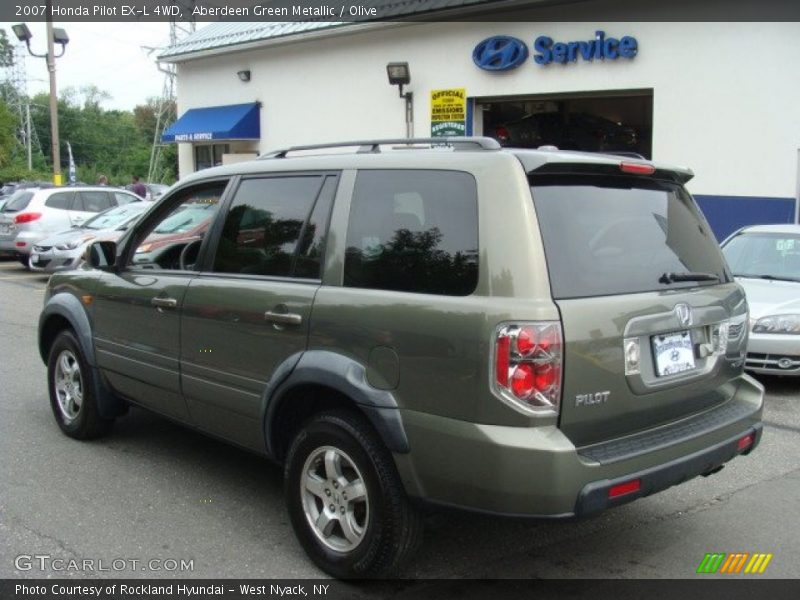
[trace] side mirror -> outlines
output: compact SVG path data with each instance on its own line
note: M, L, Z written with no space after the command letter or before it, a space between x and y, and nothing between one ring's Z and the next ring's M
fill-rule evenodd
M89 246L88 257L89 264L94 268L106 271L110 271L115 270L116 264L116 260L117 244L112 241L98 241L93 243Z

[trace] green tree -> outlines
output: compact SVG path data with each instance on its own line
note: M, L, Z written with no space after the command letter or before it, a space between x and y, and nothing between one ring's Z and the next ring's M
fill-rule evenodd
M0 67L9 67L14 64L13 47L4 29L0 29Z
M157 101L153 98L129 111L105 110L101 104L109 98L107 93L93 85L79 88L66 87L61 91L58 103L62 164L62 171L66 172L68 165L66 142L71 144L79 180L89 183L95 182L101 173L106 175L112 184L127 184L135 173L144 178L148 174L151 150L156 128ZM45 156L51 156L50 124L47 94L38 94L31 99L33 121ZM177 170L177 151L173 144L163 149L164 175L157 178L169 183L174 181Z
M17 152L19 144L14 134L18 125L17 120L5 101L0 100L0 168L5 168L11 165L13 159Z

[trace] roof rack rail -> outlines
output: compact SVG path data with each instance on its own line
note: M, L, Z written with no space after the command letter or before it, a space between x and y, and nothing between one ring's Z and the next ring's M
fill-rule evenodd
M385 145L393 145L409 147L424 144L442 146L451 146L456 149L488 151L501 150L501 146L494 138L474 136L475 137L447 137L425 138L397 138L353 141L299 146L295 146L271 152L261 155L258 159L281 158L286 158L289 153L295 152L339 148L358 147L357 153L381 153L380 146Z

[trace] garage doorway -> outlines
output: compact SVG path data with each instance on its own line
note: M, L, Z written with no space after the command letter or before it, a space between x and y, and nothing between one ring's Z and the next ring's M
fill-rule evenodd
M544 145L553 145L559 148L595 152L614 152L638 154L648 159L652 157L653 89L606 92L593 92L553 95L535 95L477 98L474 130L496 139L504 146L534 148Z

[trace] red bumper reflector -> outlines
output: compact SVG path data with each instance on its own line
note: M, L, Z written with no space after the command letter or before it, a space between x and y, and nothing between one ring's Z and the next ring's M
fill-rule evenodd
M616 485L610 488L608 494L609 499L625 495L634 492L639 491L641 487L641 479L636 479L631 481Z
M754 443L755 439L755 434L751 433L746 436L738 440L738 448L740 451L745 449L749 447Z
M24 242L16 242L15 245L17 247L25 247L26 245L26 243Z

